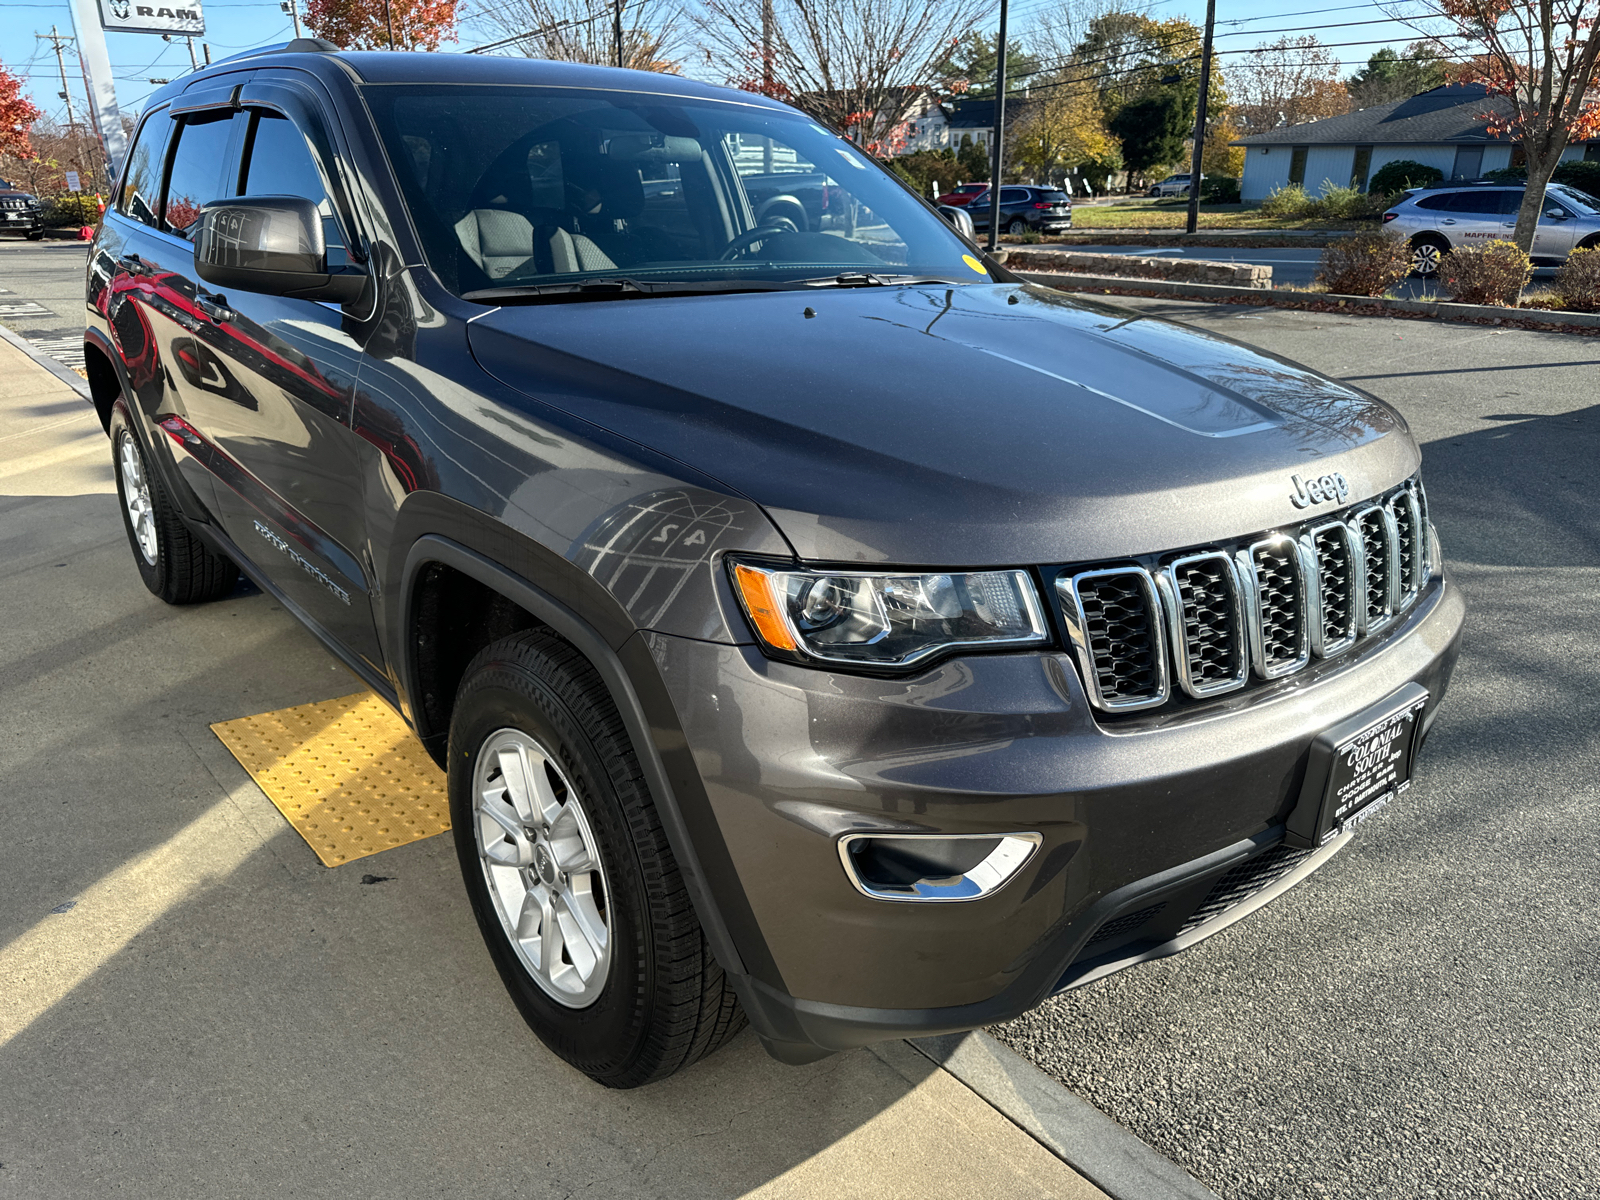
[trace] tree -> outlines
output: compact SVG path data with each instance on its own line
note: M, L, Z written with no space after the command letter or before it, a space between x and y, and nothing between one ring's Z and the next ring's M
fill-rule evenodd
M1012 125L1008 142L1008 159L1042 178L1054 178L1088 162L1104 159L1116 148L1104 121L1094 89L1083 81L1087 69L1077 68L1063 72L1040 90Z
M892 137L942 64L987 10L983 0L738 0L706 0L693 17L707 66L720 69L731 83L756 78L792 97L792 102L825 125L874 141Z
M1600 0L1418 0L1427 15L1407 20L1442 48L1446 40L1469 39L1482 50L1453 74L1458 80L1485 83L1490 97L1500 98L1499 106L1485 105L1489 134L1514 137L1524 149L1528 180L1515 229L1516 245L1529 253L1544 203L1545 188L1569 144L1600 135L1600 98L1595 92L1597 60L1600 56L1600 37L1595 36Z
M0 64L0 152L25 161L34 157L35 153L29 139L29 130L41 114L41 110L23 95L21 81Z
M612 66L618 61L614 9L609 5L595 5L592 0L480 0L476 18L501 38L532 32L503 51L543 59ZM670 0L625 0L622 16L621 61L625 68L671 73L679 72L683 32L682 9Z
M1141 174L1153 167L1173 163L1182 157L1186 137L1191 131L1182 97L1174 90L1162 90L1131 100L1123 106L1108 124L1110 130L1121 142L1124 161L1131 172Z
M943 88L946 92L969 97L990 97L994 96L998 62L997 37L990 37L978 31L971 31L936 69ZM1007 49L1008 95L1019 94L1028 86L1029 79L1038 72L1039 60L1025 49L1023 43L1014 38L1009 40Z
M1389 47L1382 48L1369 57L1368 64L1344 82L1353 107L1364 108L1411 97L1439 86L1446 81L1447 68L1453 65L1443 58L1427 42L1412 42L1401 54Z
M1235 103L1231 114L1245 133L1258 133L1283 125L1292 125L1349 112L1351 99L1337 73L1338 64L1335 55L1314 36L1283 38L1273 43L1262 43L1231 72Z
M1225 111L1217 120L1209 120L1204 144L1202 150L1202 174L1206 176L1224 176L1238 179L1242 177L1246 152L1243 147L1234 147L1230 143L1241 136L1240 131L1233 123Z
M385 49L435 51L444 40L455 41L456 0L309 0L304 13L305 23L315 34L345 49Z

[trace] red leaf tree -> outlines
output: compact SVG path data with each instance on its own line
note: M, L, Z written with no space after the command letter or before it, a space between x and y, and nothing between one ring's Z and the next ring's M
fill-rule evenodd
M441 41L456 41L456 0L310 0L305 12L306 25L317 35L345 49L370 50L389 49L423 51L437 51Z
M31 127L41 114L41 110L23 95L21 81L0 64L0 154L8 154L26 162L36 156L28 135Z
M1430 34L1441 55L1451 47L1458 56L1464 47L1477 47L1477 55L1452 73L1455 81L1485 83L1490 95L1503 97L1507 103L1487 115L1491 134L1514 137L1525 150L1528 182L1515 230L1515 243L1529 253L1544 204L1545 187L1569 145L1600 133L1600 97L1595 90L1600 41L1593 28L1600 13L1600 0L1419 0L1428 13L1421 28Z

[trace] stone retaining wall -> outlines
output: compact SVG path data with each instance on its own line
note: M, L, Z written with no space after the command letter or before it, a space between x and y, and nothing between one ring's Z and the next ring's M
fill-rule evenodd
M1121 276L1223 285L1256 289L1270 289L1272 285L1272 267L1193 259L1099 254L1028 247L1014 247L1007 250L1003 261L1012 270L1054 272L1106 276Z

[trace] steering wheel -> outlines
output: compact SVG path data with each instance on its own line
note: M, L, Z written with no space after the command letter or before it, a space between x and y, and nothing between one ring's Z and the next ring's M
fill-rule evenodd
M735 237L725 248L719 256L719 261L729 261L747 252L756 245L777 236L795 232L785 225L769 224L759 226Z

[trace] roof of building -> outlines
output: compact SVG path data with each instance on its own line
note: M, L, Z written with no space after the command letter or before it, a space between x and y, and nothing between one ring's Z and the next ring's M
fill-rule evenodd
M1504 140L1488 134L1490 113L1509 113L1511 103L1507 98L1489 95L1483 83L1447 84L1412 97L1314 121L1285 126L1237 139L1232 145L1315 144L1488 143Z

